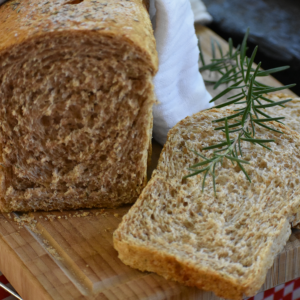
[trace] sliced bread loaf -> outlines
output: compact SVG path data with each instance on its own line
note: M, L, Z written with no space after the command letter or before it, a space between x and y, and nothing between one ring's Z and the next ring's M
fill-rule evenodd
M291 233L290 224L294 219L300 205L300 135L283 125L271 121L269 125L281 130L284 134L269 131L261 127L257 128L257 138L274 139L269 145L273 151L246 142L242 142L243 159L252 163L244 166L253 181L250 185L241 169L230 161L224 160L223 166L216 169L217 198L214 194L211 175L207 177L205 190L202 192L203 173L183 181L183 176L189 174L188 167L200 160L189 148L209 157L213 150L201 151L206 147L226 139L224 133L214 130L213 120L224 117L233 111L213 109L188 117L179 123L169 132L168 139L161 154L157 170L137 201L126 216L114 234L114 245L124 263L139 270L155 272L165 277L187 285L213 291L218 296L231 299L241 299L244 295L249 296L254 295L264 282L267 271L272 265L275 255L281 251Z
M0 160L1 164L0 177L0 211L16 211L71 209L87 207L113 207L136 200L146 183L147 157L151 150L152 126L152 106L155 101L152 79L158 69L158 61L152 27L147 9L148 1L139 0L123 1L116 0L106 1L73 1L65 0L51 1L26 0L17 2L10 1L0 7Z

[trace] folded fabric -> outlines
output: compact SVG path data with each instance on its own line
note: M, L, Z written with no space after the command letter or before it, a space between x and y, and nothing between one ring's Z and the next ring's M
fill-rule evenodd
M159 70L154 80L155 90L159 104L154 106L153 112L154 118L154 125L153 136L159 143L164 144L169 130L177 123L184 118L195 113L213 106L209 102L211 98L205 87L202 77L198 69L199 50L197 46L197 40L194 27L194 15L189 0L153 0L150 3L150 13L154 28L158 54L159 58Z
M198 23L198 22L202 24L206 24L212 21L212 17L207 11L206 7L202 1L200 0L190 0L191 5L194 15L194 21Z

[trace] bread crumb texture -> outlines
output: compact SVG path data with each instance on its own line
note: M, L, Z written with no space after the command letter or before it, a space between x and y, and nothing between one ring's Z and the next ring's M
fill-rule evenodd
M272 117L276 116L285 117L282 121L287 126L293 130L300 134L300 98L295 98L291 101L286 103L285 102L284 107L278 106L269 107L265 109L261 109L264 113ZM266 94L264 98L268 98L272 101L280 101L288 99L291 99L291 96L283 93L278 93L274 94ZM295 218L291 224L293 228L300 228L300 207ZM235 105L231 105L224 109L230 108L231 109L238 109L244 106L236 103ZM268 104L269 102L262 100L261 101L262 104Z
M147 159L150 152L152 121L152 106L155 101L152 79L156 72L158 64L152 27L145 4L142 0L78 1L60 0L56 1L24 0L19 2L10 1L0 7L0 133L1 155L0 192L1 196L0 207L1 211L19 211L69 209L85 207L115 207L121 204L134 202L141 192L146 182Z
M202 148L227 140L223 132L213 130L220 125L211 121L235 113L228 109L211 109L186 118L170 130L167 141L161 154L157 170L153 173L152 178L136 203L125 217L114 235L114 243L120 258L125 264L144 271L153 271L165 277L187 285L214 292L218 296L230 299L240 299L244 296L252 296L258 291L265 279L267 271L272 265L274 258L283 248L291 234L290 223L294 221L300 206L300 187L299 183L300 155L300 135L286 126L273 122L267 124L285 133L281 134L257 126L256 133L257 138L276 140L268 145L274 151L246 142L242 142L243 159L249 161L251 165L244 165L252 180L251 184L237 165L228 160L224 160L223 166L216 168L217 198L214 194L211 175L207 176L205 190L202 194L202 185L203 173L183 181L182 177L190 173L186 168L202 160L189 150L190 148L210 158L213 150L202 151Z
M265 94L264 97L269 99L275 102L284 100L291 99L292 101L285 103L284 106L275 106L266 108L260 110L273 117L275 116L286 117L282 121L285 125L297 132L300 133L300 98L294 98L292 99L290 95L282 93L278 93L274 94ZM221 109L234 109L232 110L239 109L245 106L242 104L234 104ZM262 104L269 104L271 103L264 100L260 100Z

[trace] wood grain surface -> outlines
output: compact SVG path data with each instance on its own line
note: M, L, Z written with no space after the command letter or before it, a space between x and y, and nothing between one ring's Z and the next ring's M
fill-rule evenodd
M117 209L99 209L61 212L39 212L27 214L10 213L0 215L0 269L23 298L25 300L72 300L87 299L91 300L102 299L116 300L131 299L192 299L207 300L219 299L213 293L183 286L171 281L166 280L155 274L137 271L126 266L118 259L117 254L113 247L112 234L120 222L123 215L128 211L129 206ZM266 281L261 290L265 290L300 276L300 231L294 231L284 250L276 257L273 267L269 270ZM197 27L197 32L201 35L202 45L208 44L211 36L220 40L224 48L227 44L205 27ZM149 170L149 177L156 164L162 147L154 142L152 164ZM209 58L210 52L209 48L203 47L203 51ZM271 78L267 78L275 85L281 84Z

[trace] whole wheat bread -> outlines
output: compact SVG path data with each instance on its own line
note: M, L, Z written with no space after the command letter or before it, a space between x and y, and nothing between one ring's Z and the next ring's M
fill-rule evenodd
M25 0L17 2L10 1L0 7L0 142L1 146L0 203L0 211L17 211L67 209L87 207L113 207L136 200L146 183L147 158L151 150L152 122L152 106L155 101L152 79L157 70L158 62L152 27L146 6L148 2L140 0L80 1L59 0L55 1Z
M295 98L290 95L282 93L277 93L275 94L263 95L267 98L275 102L284 100L288 99L292 99L292 101L285 103L284 107L280 106L275 106L266 108L261 110L267 114L274 117L274 116L278 117L279 116L286 117L282 122L289 127L299 133L300 133L300 98ZM245 104L239 104L235 105L231 105L221 109L230 109L235 110L244 107ZM261 104L270 104L267 101L261 100Z
M269 107L265 109L260 109L271 117L277 116L281 116L286 118L282 122L287 126L295 131L300 134L300 98L292 98L292 101L284 104L284 107L278 106ZM288 99L291 99L291 95L286 94L282 93L277 93L275 94L263 95L273 101L280 101ZM295 219L292 223L292 228L300 228L300 206L299 211ZM231 105L224 109L230 108L231 109L238 109L243 107L243 105ZM268 104L267 101L261 100L261 104Z
M271 121L268 125L285 132L281 134L258 127L256 133L258 138L276 140L269 144L273 152L261 147L247 142L242 143L243 159L250 161L251 165L244 165L252 180L251 185L239 167L224 159L223 167L216 170L217 198L214 194L211 175L207 177L204 194L201 189L203 173L183 181L183 176L189 174L188 167L200 161L190 148L210 157L213 150L201 151L206 147L226 139L224 133L214 130L213 120L223 117L233 112L229 110L211 109L186 118L170 130L167 141L161 154L157 170L153 173L152 178L135 204L124 218L118 229L114 232L114 246L119 253L119 257L125 264L143 271L151 271L189 286L195 286L201 289L213 291L218 296L231 299L241 299L244 295L251 296L255 294L264 282L267 271L272 265L274 258L283 248L291 233L290 223L294 221L300 206L300 135L286 126Z

